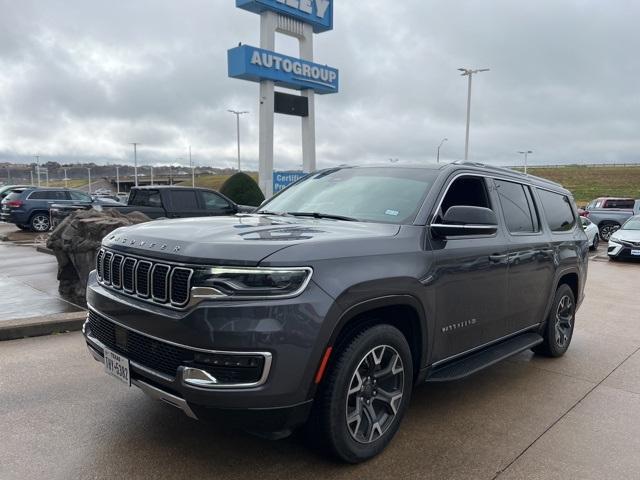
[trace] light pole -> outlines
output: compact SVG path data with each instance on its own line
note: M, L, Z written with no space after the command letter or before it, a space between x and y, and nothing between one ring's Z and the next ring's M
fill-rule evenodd
M34 155L34 157L36 160L36 164L37 182L37 186L40 187L41 185L40 178L40 174L39 155Z
M91 168L89 167L87 167L88 175L88 193L90 194L92 193L91 186Z
M195 168L192 163L192 157L191 150L191 146L189 146L189 162L192 172L192 188L195 187Z
M240 116L247 113L248 115L249 111L239 111L230 109L227 111L235 115L236 115L237 133L237 147L238 171L242 170L241 169L241 160L240 137Z
M468 87L467 110L466 126L465 147L465 161L468 160L469 137L470 121L471 103L472 81L472 76L475 74L491 70L489 68L479 69L475 69L459 68L458 70L462 72L461 76L468 76Z
M525 151L518 151L518 153L524 155L524 173L527 174L527 163L528 155L533 153L533 151L529 150Z
M139 143L134 142L130 143L133 145L134 149L134 178L135 186L138 187L138 180L137 161L137 147Z
M116 166L116 178L117 190L117 194L120 194L120 189L119 172L119 166Z
M444 142L448 141L448 138L444 137L446 138L443 138L437 148L437 163L439 163L440 154L440 150Z
M64 174L64 176L63 181L64 179L65 188L68 188L68 181L67 172L67 168L63 168Z
M153 187L154 183L153 167L151 164L150 169L150 178L151 184Z

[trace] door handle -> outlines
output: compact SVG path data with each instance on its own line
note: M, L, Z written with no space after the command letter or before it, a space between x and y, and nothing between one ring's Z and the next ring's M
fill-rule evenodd
M496 263L506 259L509 256L506 254L491 254L493 255L489 255L489 260Z

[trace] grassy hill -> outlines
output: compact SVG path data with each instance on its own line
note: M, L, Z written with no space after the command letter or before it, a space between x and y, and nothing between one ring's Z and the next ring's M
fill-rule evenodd
M203 175L195 177L195 183L197 187L209 188L217 191L221 188L224 183L231 175ZM255 172L245 172L249 175L258 181L258 174ZM183 181L178 185L191 186L191 179Z
M614 167L600 167L570 166L555 168L534 167L527 170L529 174L548 179L561 184L573 193L577 203L580 207L593 199L602 196L615 196L640 198L640 165L636 166Z

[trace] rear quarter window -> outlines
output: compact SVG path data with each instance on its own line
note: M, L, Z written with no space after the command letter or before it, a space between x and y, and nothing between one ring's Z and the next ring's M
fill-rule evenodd
M552 232L567 232L572 230L576 223L576 221L570 199L565 195L552 192L545 190L537 189L538 195L541 201L547 222Z

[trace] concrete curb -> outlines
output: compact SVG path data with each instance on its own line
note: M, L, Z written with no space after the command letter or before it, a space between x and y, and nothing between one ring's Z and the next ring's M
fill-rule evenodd
M81 330L83 324L86 318L87 311L76 312L41 316L21 319L15 319L4 321L0 321L0 341L10 340L65 332Z

